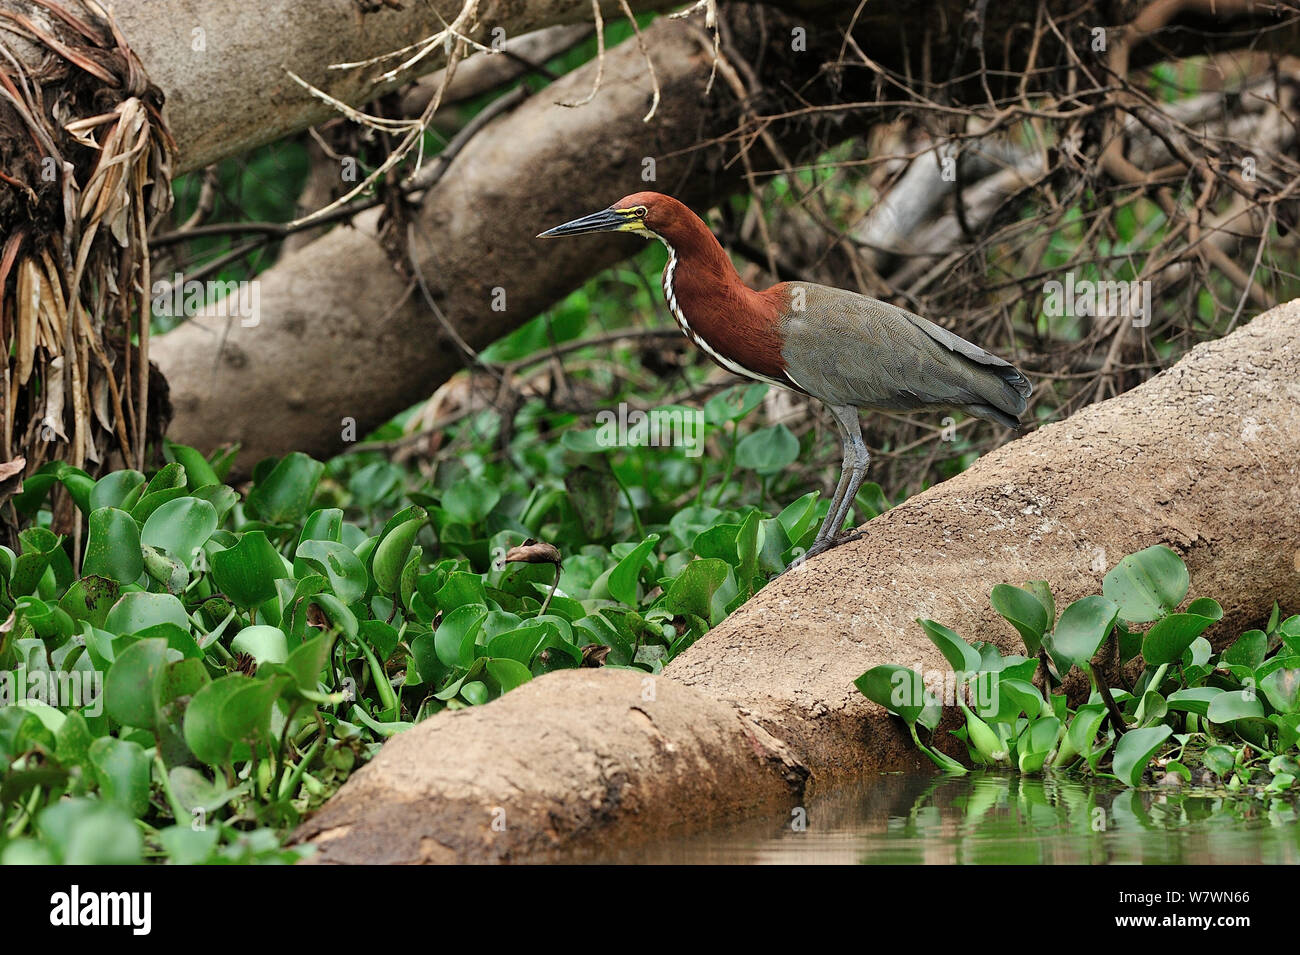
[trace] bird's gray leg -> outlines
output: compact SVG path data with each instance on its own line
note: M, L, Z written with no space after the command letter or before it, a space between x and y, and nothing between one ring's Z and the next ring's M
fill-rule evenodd
M869 453L862 438L858 409L851 406L837 406L831 408L846 437L846 472L849 480L843 490L837 513L835 513L831 540L837 535L853 504L857 493L866 476L869 460Z
M832 539L838 533L840 525L835 522L835 517L840 508L850 476L850 442L839 415L833 413L832 416L835 421L841 444L842 458L840 476L825 519L819 530L813 543L810 547L810 552Z

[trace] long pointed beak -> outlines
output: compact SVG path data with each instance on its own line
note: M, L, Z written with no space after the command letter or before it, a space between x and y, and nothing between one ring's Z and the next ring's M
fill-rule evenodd
M628 221L626 217L612 209L606 209L601 211L573 220L540 233L537 238L578 235L617 230Z

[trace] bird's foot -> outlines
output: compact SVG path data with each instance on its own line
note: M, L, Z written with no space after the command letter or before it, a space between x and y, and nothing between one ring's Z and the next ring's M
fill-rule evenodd
M864 536L863 532L857 531L843 533L839 536L826 538L814 542L805 553L793 560L782 573L787 573L800 567L809 559L851 541L859 539Z

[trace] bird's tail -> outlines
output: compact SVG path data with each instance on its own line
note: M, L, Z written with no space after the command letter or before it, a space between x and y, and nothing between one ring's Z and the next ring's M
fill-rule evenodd
M1020 371L1009 364L987 365L976 366L979 378L973 391L983 400L964 405L962 410L975 417L990 421L1016 431L1021 430L1020 416L1026 409L1028 399L1032 392L1032 385Z

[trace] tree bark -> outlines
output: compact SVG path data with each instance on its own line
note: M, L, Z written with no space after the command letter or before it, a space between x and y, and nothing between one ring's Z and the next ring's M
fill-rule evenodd
M1126 554L1159 542L1173 547L1189 565L1192 596L1214 596L1226 615L1207 635L1218 648L1266 617L1275 599L1292 612L1300 600L1300 309L1300 299L1271 311L1224 339L1199 346L1170 370L1133 390L1018 440L868 523L864 535L779 578L655 677L624 671L561 671L544 676L486 706L440 715L396 737L294 836L317 846L316 861L345 863L542 860L698 828L763 807L801 804L810 790L871 771L920 765L898 722L857 694L851 680L874 665L892 661L934 673L949 669L913 620L932 617L971 640L988 639L1009 653L1019 638L988 606L994 584L1046 578L1059 606L1099 590L1104 572Z
M181 172L196 169L276 140L337 114L332 106L312 96L289 77L289 71L343 103L359 105L445 63L441 49L395 80L375 85L371 80L405 58L344 70L330 69L331 65L366 61L407 47L439 32L459 15L465 0L422 0L394 6L356 0L266 0L258 3L236 0L116 0L112 15L151 77L167 94L167 118L179 147ZM479 0L475 25L463 31L478 42L491 42L493 29L500 28L511 38L545 26L591 20L591 0ZM634 12L671 7L669 0L628 0ZM622 15L617 0L600 0L604 16L613 19Z

